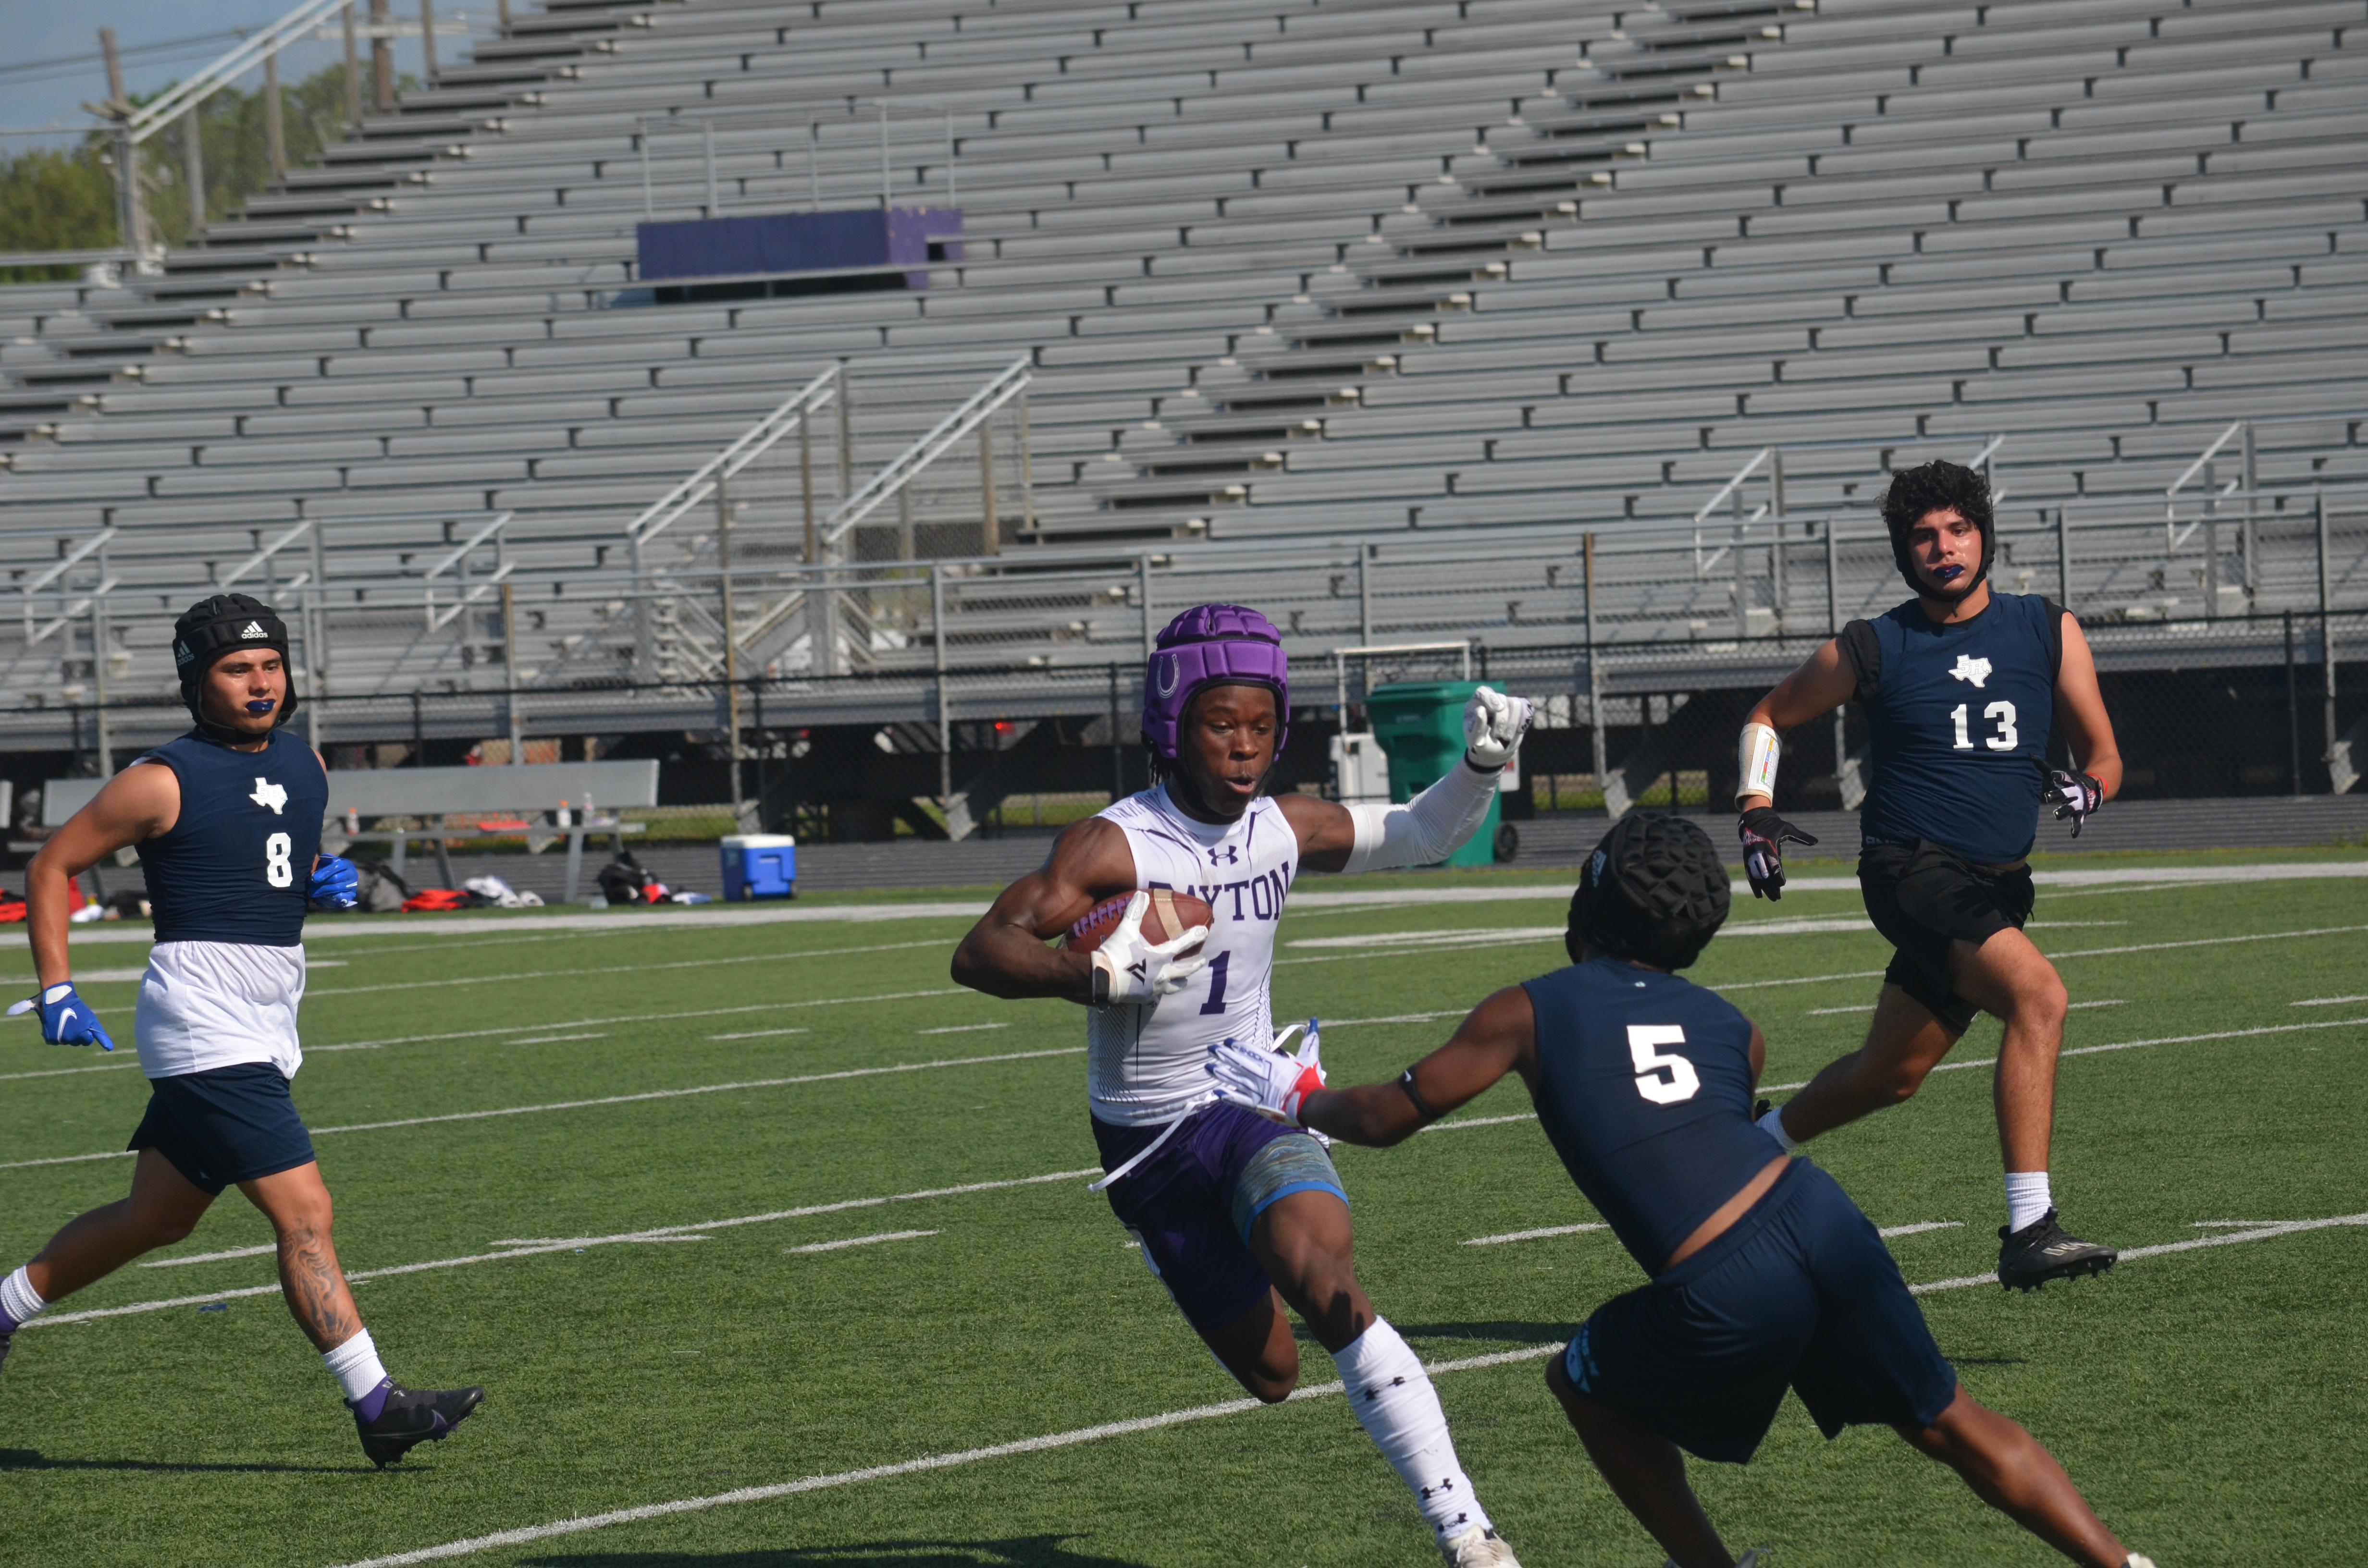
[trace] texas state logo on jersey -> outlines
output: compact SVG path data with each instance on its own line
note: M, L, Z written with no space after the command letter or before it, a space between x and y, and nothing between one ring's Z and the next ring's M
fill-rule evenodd
M1213 913L1205 969L1181 990L1148 1006L1114 1006L1088 1012L1088 1085L1094 1114L1108 1123L1139 1125L1167 1121L1210 1096L1206 1049L1228 1038L1263 1042L1271 1037L1269 983L1276 931L1299 858L1296 835L1275 801L1260 798L1233 824L1197 823L1178 811L1162 787L1115 803L1099 814L1123 830L1133 858L1137 888L1189 891L1208 902Z
M1876 688L1868 705L1872 778L1861 815L1867 845L1931 840L1979 863L2002 864L2021 858L2033 842L2051 735L2058 646L2054 607L2039 597L1994 594L1987 608L1969 621L1945 626L1931 620L1913 600L1870 622L1880 654Z

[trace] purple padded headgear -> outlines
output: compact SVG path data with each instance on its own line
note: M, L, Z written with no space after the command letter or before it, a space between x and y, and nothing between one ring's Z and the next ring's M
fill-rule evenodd
M1214 684L1246 684L1264 686L1276 692L1278 722L1275 747L1278 757L1288 736L1288 664L1278 630L1258 611L1241 606L1212 604L1196 607L1178 615L1159 633L1146 670L1142 733L1161 761L1171 766L1177 762L1180 724L1188 704L1200 690Z

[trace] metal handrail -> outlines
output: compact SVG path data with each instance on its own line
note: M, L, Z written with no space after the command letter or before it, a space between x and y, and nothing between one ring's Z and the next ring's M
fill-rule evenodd
M120 124L135 146L153 137L187 111L194 108L292 40L293 36L336 14L353 0L305 0L293 10L246 39L202 70L138 109L118 105Z
M730 479L798 427L801 420L829 406L840 394L845 368L836 364L823 371L798 392L758 421L734 441L632 520L623 530L635 544L644 544L688 512L714 495L718 483Z
M905 488L934 461L1027 388L1032 380L1032 355L1023 354L880 471L829 515L820 532L824 544L835 544L879 506Z

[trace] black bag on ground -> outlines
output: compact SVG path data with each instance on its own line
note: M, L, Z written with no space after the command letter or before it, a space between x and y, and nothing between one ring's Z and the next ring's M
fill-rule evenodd
M358 913L398 913L414 891L402 878L395 875L384 861L350 857L358 871Z

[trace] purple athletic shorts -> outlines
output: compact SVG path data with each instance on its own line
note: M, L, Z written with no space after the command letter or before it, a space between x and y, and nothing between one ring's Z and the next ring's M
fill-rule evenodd
M1142 1244L1146 1263L1196 1329L1213 1333L1263 1301L1270 1282L1247 1244L1257 1218L1269 1205L1291 1193L1318 1189L1348 1200L1322 1142L1231 1104L1220 1103L1194 1111L1151 1157L1105 1190L1115 1214ZM1121 1127L1094 1119L1092 1126L1105 1170L1114 1170L1160 1136L1161 1127Z

